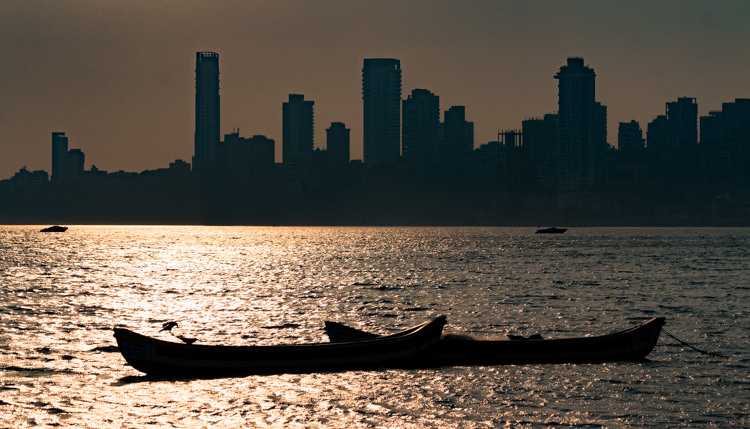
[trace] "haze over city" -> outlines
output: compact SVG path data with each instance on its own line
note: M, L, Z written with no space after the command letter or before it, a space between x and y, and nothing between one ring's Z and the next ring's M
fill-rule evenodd
M366 57L390 57L401 59L404 98L414 88L430 88L441 97L441 106L466 105L467 119L475 123L475 147L495 138L498 129L518 129L522 120L556 110L556 82L552 76L566 56L582 56L597 72L597 98L608 106L609 144L616 145L617 122L635 119L643 124L664 111L664 104L681 96L697 97L701 115L721 108L721 103L750 94L750 58L743 54L750 31L744 26L750 5L743 1L704 2L698 1L636 2L625 3L582 1L564 4L475 1L470 4L426 1L364 3L334 2L164 2L138 1L125 4L102 2L64 2L6 1L0 6L1 44L6 58L0 76L6 107L0 117L1 140L0 177L6 178L25 164L31 169L50 170L49 137L52 130L65 130L74 144L85 152L87 161L107 170L138 170L160 167L177 158L190 160L193 152L194 51L211 50L221 53L221 135L238 127L244 135L265 134L281 143L281 105L290 93L301 93L315 101L315 146L325 146L325 129L330 122L343 121L351 130L351 158L362 159L361 61ZM276 144L276 161L281 161L281 144Z

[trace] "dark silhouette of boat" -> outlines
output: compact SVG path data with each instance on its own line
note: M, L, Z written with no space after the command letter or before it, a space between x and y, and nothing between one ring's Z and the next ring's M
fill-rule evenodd
M421 360L426 366L523 364L598 363L620 361L637 361L645 359L655 346L666 320L660 317L651 319L637 326L614 333L599 336L553 339L530 338L511 340L484 340L462 335L446 335L436 344L423 353ZM360 339L371 342L379 336L334 322L326 322L326 332L332 342L343 341L351 342ZM412 330L405 330L396 335L406 335Z
M114 328L114 334L121 354L132 367L146 374L155 376L202 377L238 375L328 371L406 366L413 366L413 359L439 341L446 321L445 316L440 316L407 331L393 335L349 342L278 345L268 346L242 346L183 344L161 340L142 335L123 328Z
M40 232L46 232L44 233L51 232L64 232L68 230L68 227L56 225L48 227L47 227L40 230Z
M550 227L546 228L541 228L536 230L537 235L538 234L562 234L566 232L568 230L565 228Z

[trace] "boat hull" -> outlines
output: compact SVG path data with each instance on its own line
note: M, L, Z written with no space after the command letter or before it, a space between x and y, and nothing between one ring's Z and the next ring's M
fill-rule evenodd
M618 332L600 336L554 339L493 340L481 340L470 337L454 335L446 335L435 345L422 354L421 360L428 366L475 365L592 363L643 360L655 347L665 322L665 318L653 318L638 326ZM343 338L353 342L358 330L342 325L328 322L325 327L329 337L332 341ZM360 331L364 334L362 338L370 338L371 333Z
M47 233L60 233L68 231L68 227L61 226L55 225L56 226L52 226L41 229L40 232Z
M130 366L148 375L163 376L204 377L213 376L328 371L402 366L410 366L414 358L439 341L446 321L444 315L421 325L408 335L385 336L363 341L336 343L297 344L269 346L221 346L193 344L181 344L148 337L123 328L115 328L114 333L120 352Z
M566 232L567 230L566 228L562 228L553 227L549 228L545 228L539 229L535 232L538 234L562 234Z

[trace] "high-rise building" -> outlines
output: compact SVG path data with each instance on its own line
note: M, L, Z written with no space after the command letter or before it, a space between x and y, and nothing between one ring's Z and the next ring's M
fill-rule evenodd
M606 141L606 127L601 127L606 121L606 108L596 102L595 85L596 74L592 68L585 66L583 58L568 58L566 63L554 76L558 81L558 101L560 156L560 185L567 190L576 190L594 185L601 168L604 149L601 144Z
M282 140L283 164L296 165L306 164L310 162L312 156L314 141L314 110L313 112L314 101L304 99L304 95L300 94L289 94L288 101L283 103L282 110L283 133Z
M711 181L725 184L750 182L750 172L747 166L750 162L750 99L737 99L733 102L723 103L721 112L710 112L708 116L700 117L700 142L701 152L705 157L706 169Z
M269 169L274 165L274 140L261 135L256 135L249 138L239 136L239 130L236 130L229 134L225 134L223 142L219 147L218 158L224 172L236 177L246 176L252 173Z
M701 116L699 120L700 126L700 144L705 148L718 146L722 139L722 111L712 111L706 116Z
M219 54L214 52L196 52L196 61L195 125L193 169L199 171L214 168L217 158L217 150L220 138L220 115Z
M681 97L676 101L666 103L666 115L669 126L671 148L677 151L682 151L689 150L697 145L698 106L695 98L685 97Z
M535 181L544 188L553 189L555 186L557 178L556 172L559 155L558 132L558 115L554 114L547 114L542 118L527 119L522 122L522 128L524 147L531 171Z
M51 132L51 139L52 163L51 169L52 175L51 179L53 183L59 183L63 181L65 175L67 154L68 152L68 138L64 132Z
M638 154L642 152L644 148L643 132L638 121L632 120L629 122L620 122L618 128L618 148L621 153L626 154Z
M364 160L365 164L373 165L394 164L400 159L400 144L401 70L400 61L396 59L376 58L366 58L363 63L362 76L363 120L363 140Z
M66 167L66 177L70 178L74 178L82 175L84 170L85 156L81 149L72 149L67 152Z
M650 122L647 127L647 148L650 153L658 153L667 151L669 144L669 126L667 117L663 115L659 115Z
M337 165L347 164L350 159L350 130L341 122L332 122L330 126L326 131L327 139L327 155L331 163Z
M608 121L607 106L597 101L594 106L594 119L592 129L592 140L589 146L585 164L588 169L585 174L590 178L592 184L603 177L606 163L606 154L609 147L608 142Z
M666 115L660 115L648 124L647 145L649 156L653 164L652 172L666 179L665 183L687 183L697 178L695 172L698 167L699 159L697 155L697 127L698 123L696 98L680 97L678 100L666 103Z
M466 121L466 111L465 106L453 106L444 112L444 121L442 125L442 150L444 154L451 158L456 156L463 157L472 153L474 142L474 126L473 122Z
M402 132L403 158L411 163L425 163L434 159L440 125L440 118L439 97L426 89L414 89L408 97L402 103L403 128Z
M745 98L741 98L729 103L722 103L722 109L723 125L724 129L722 137L726 151L730 154L732 161L730 168L732 178L735 182L747 187L750 183L750 151L750 99Z

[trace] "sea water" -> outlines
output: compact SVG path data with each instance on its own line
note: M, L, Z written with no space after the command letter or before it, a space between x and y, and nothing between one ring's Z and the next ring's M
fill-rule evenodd
M546 426L601 427L750 426L750 229L576 228L563 235L534 235L534 228L337 228L145 226L73 226L63 234L40 234L40 226L0 226L0 427L51 425L85 427L200 426L223 427L461 427ZM177 341L159 329L165 321L179 321L175 333L198 338L204 344L270 344L326 341L322 322L331 319L383 334L416 324L441 313L449 316L446 331L489 337L540 333L547 338L601 334L632 326L654 316L665 316L668 330L701 349L723 353L723 357L700 354L663 335L647 362L576 365L533 365L295 374L202 380L152 381L127 365L113 347L112 326L123 325L142 333Z

